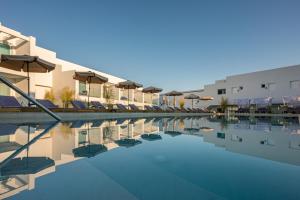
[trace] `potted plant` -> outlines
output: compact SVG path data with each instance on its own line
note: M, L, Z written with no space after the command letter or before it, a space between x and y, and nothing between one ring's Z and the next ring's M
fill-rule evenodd
M61 91L60 94L60 98L62 102L64 108L68 108L70 103L70 100L71 102L74 98L74 96L75 92L68 87L64 87Z
M111 86L105 85L104 86L104 92L103 96L106 101L107 106L109 110L112 110L113 108L113 100L114 96L113 91Z
M55 98L54 92L52 88L51 90L47 91L46 92L44 96L44 99L49 100L54 103L56 99Z

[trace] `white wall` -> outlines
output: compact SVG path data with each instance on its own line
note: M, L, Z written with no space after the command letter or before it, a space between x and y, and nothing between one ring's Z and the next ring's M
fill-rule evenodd
M217 81L213 84L205 85L203 92L194 93L201 96L211 96L215 99L211 101L201 101L196 105L200 107L206 107L210 105L219 105L222 96L226 97L230 101L237 99L250 98L250 99L254 98L273 97L273 103L278 103L282 102L282 96L300 96L300 88L294 89L290 88L290 81L300 80L300 65L293 66L285 67L275 69L256 72L226 77L226 79ZM275 83L277 87L273 90L261 88L261 84L269 84L271 83ZM232 87L244 87L237 94L232 93ZM218 89L226 89L226 95L218 95L217 93ZM190 94L190 92L186 92L185 95ZM188 101L185 103L188 105Z

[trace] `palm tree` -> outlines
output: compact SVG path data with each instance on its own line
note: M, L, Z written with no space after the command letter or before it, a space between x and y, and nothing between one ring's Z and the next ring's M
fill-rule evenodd
M228 106L228 99L227 98L222 96L220 104L221 111L224 112L225 112Z

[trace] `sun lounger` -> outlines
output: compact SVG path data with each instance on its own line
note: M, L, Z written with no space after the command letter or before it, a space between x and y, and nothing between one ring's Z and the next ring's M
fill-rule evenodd
M72 100L74 101L71 101L72 106L76 109L88 109L86 105L81 101L76 100Z
M13 112L18 112L22 111L26 112L30 111L30 112L34 111L38 111L39 110L35 107L24 107L19 103L15 97L11 96L1 96L0 94L0 111L4 112L8 112L12 111Z
M156 110L150 106L146 105L144 107L145 112L146 111L151 112L155 112Z
M130 111L122 104L116 104L118 112L119 111L124 112L128 111L126 112Z
M140 110L135 104L129 104L130 109L135 112L140 112L144 110Z
M91 104L93 108L101 110L106 110L105 106L101 103L98 101L91 101L90 104Z
M55 109L59 107L49 100L45 99L36 99L37 102L41 104L45 107L49 109Z
M73 111L86 112L90 112L95 111L97 110L91 109L90 109L86 106L84 102L78 100L74 100L72 101L71 102L71 103L74 109L73 110Z
M158 112L164 112L163 109L158 106L152 106L153 109Z

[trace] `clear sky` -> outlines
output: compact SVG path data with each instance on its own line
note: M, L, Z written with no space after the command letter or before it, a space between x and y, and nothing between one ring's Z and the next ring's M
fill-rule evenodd
M87 66L128 79L137 81L147 86L152 85L164 88L165 92L172 89L181 90L200 89L205 84L211 83L218 79L222 79L230 75L296 64L300 64L300 0L161 0L87 0L83 1L51 0L47 1L35 0L10 0L1 2L0 22L4 25L17 30L26 35L36 36L38 45L57 52L57 57Z

